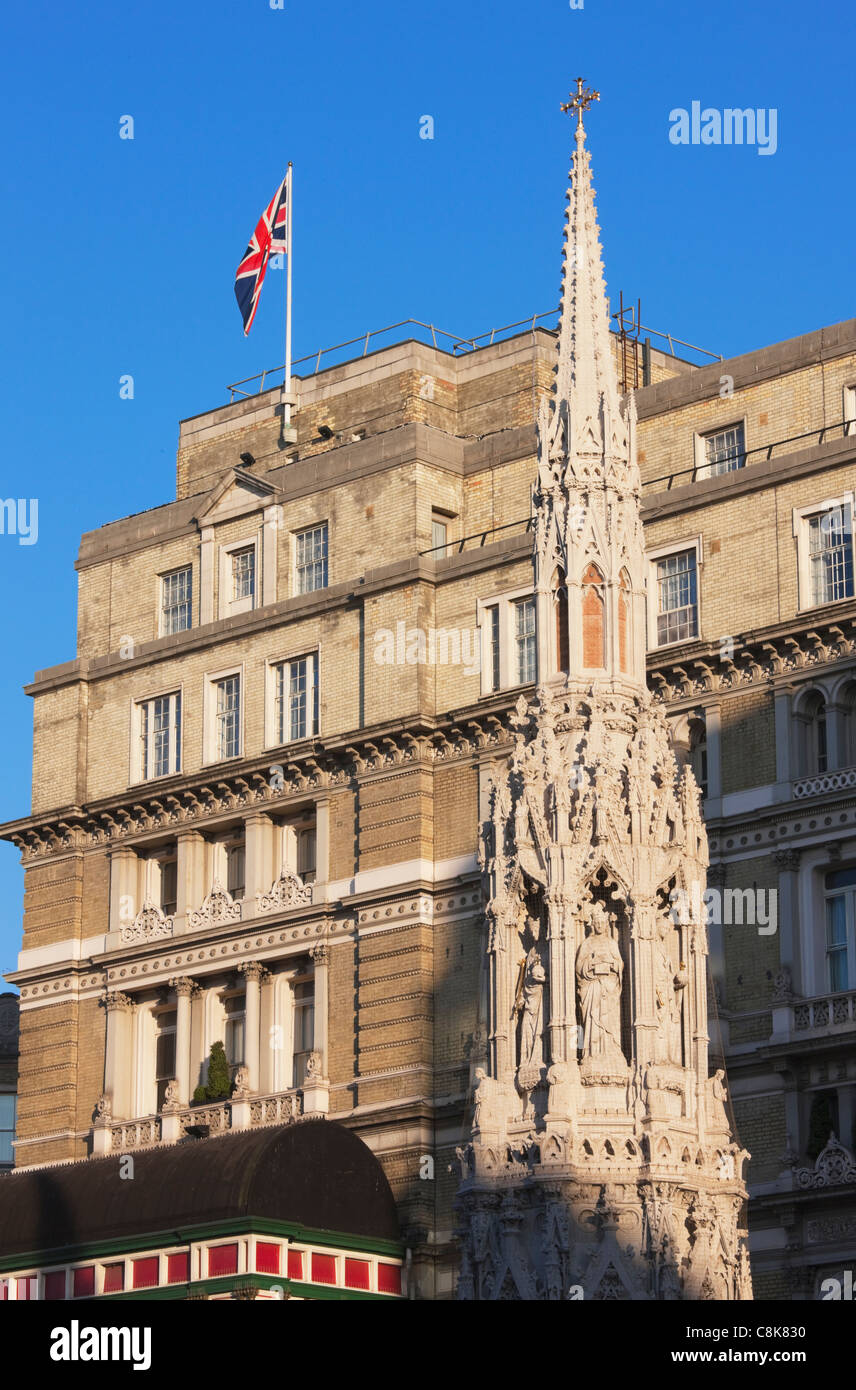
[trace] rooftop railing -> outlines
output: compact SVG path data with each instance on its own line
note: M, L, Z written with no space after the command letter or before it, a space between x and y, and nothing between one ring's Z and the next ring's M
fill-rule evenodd
M414 318L408 318L379 329L370 331L337 344L321 348L293 362L292 371L300 377L300 366L308 368L302 375L311 375L337 363L367 356L371 352L407 339L415 339L454 355L473 351L539 326L551 332L557 329L559 310L553 309L493 329L473 337L455 334ZM633 322L633 333L656 339L658 349L693 365L703 365L677 353L676 348L710 361L722 361L721 355L684 341L668 333ZM247 398L284 384L284 364L227 385L231 402ZM397 331L408 330L405 338Z

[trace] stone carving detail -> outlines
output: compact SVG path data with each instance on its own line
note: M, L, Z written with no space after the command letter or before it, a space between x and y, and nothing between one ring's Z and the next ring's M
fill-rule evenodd
M242 916L242 905L240 901L235 901L216 879L211 890L198 909L189 911L187 915L188 929L195 929L222 925L240 921Z
M236 1068L233 1085L232 1096L232 1100L243 1100L248 1098L250 1094L250 1077L249 1068L244 1065L241 1065Z
M130 944L172 937L174 929L174 918L165 916L160 907L148 900L132 923L125 924L121 930L121 939L123 944Z
M307 1059L305 1069L305 1081L311 1085L323 1079L323 1058L321 1053L317 1051L311 1051Z
M162 1110L162 1114L173 1114L178 1113L181 1109L181 1103L179 1097L179 1087L177 1079L172 1079L166 1085Z
M457 1203L461 1249L460 1298L479 1300L557 1300L578 1284L587 1298L751 1299L746 1232L739 1226L746 1196L742 1173L746 1158L729 1131L724 1073L708 1079L707 938L703 912L709 849L694 774L675 760L664 705L647 690L644 647L645 579L633 397L620 399L613 364L588 156L581 126L577 134L554 391L540 409L533 531L538 687L532 700L520 697L510 722L514 742L507 760L495 759L479 850L485 901L486 1003L475 1025L488 1044L475 1069L471 1142L461 1149Z
M830 1134L829 1140L812 1167L799 1167L794 1170L794 1178L798 1187L805 1189L817 1189L856 1183L856 1160L851 1152L840 1143L835 1134Z
M312 900L312 886L304 883L295 873L285 869L276 880L268 893L258 893L256 899L257 915L263 915L273 912L291 910L298 907L311 904Z
M95 1107L94 1121L97 1126L106 1126L112 1123L112 1098L108 1093L103 1093L98 1096Z

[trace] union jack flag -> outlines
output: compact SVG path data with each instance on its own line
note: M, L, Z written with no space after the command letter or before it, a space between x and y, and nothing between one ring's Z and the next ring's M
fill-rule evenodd
M272 255L287 252L286 228L289 213L287 192L288 176L286 176L260 218L236 273L235 294L243 320L244 334L248 335L254 319L269 259Z

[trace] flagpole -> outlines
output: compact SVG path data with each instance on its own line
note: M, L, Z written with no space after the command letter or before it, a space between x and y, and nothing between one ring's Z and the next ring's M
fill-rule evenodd
M293 216L293 167L290 160L287 169L287 225L286 307L285 342L284 393L287 399L291 392L292 321L292 238ZM291 403L286 399L284 403L283 424L288 427L291 423Z

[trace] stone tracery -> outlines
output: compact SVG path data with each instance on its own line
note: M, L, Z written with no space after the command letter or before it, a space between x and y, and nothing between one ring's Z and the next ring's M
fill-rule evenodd
M704 923L673 909L674 898L703 897L709 855L695 778L674 757L663 707L647 691L645 663L645 583L633 397L620 401L612 358L588 154L579 124L570 201L556 380L551 403L542 402L533 525L539 685L531 703L521 697L511 722L515 742L506 764L496 760L481 843L487 922L487 1061L477 1069L472 1139L461 1161L461 1298L560 1299L574 1282L593 1298L751 1298L745 1235L739 1226L745 1157L730 1134L722 1074L707 1078L707 936ZM557 567L566 597L556 602Z

